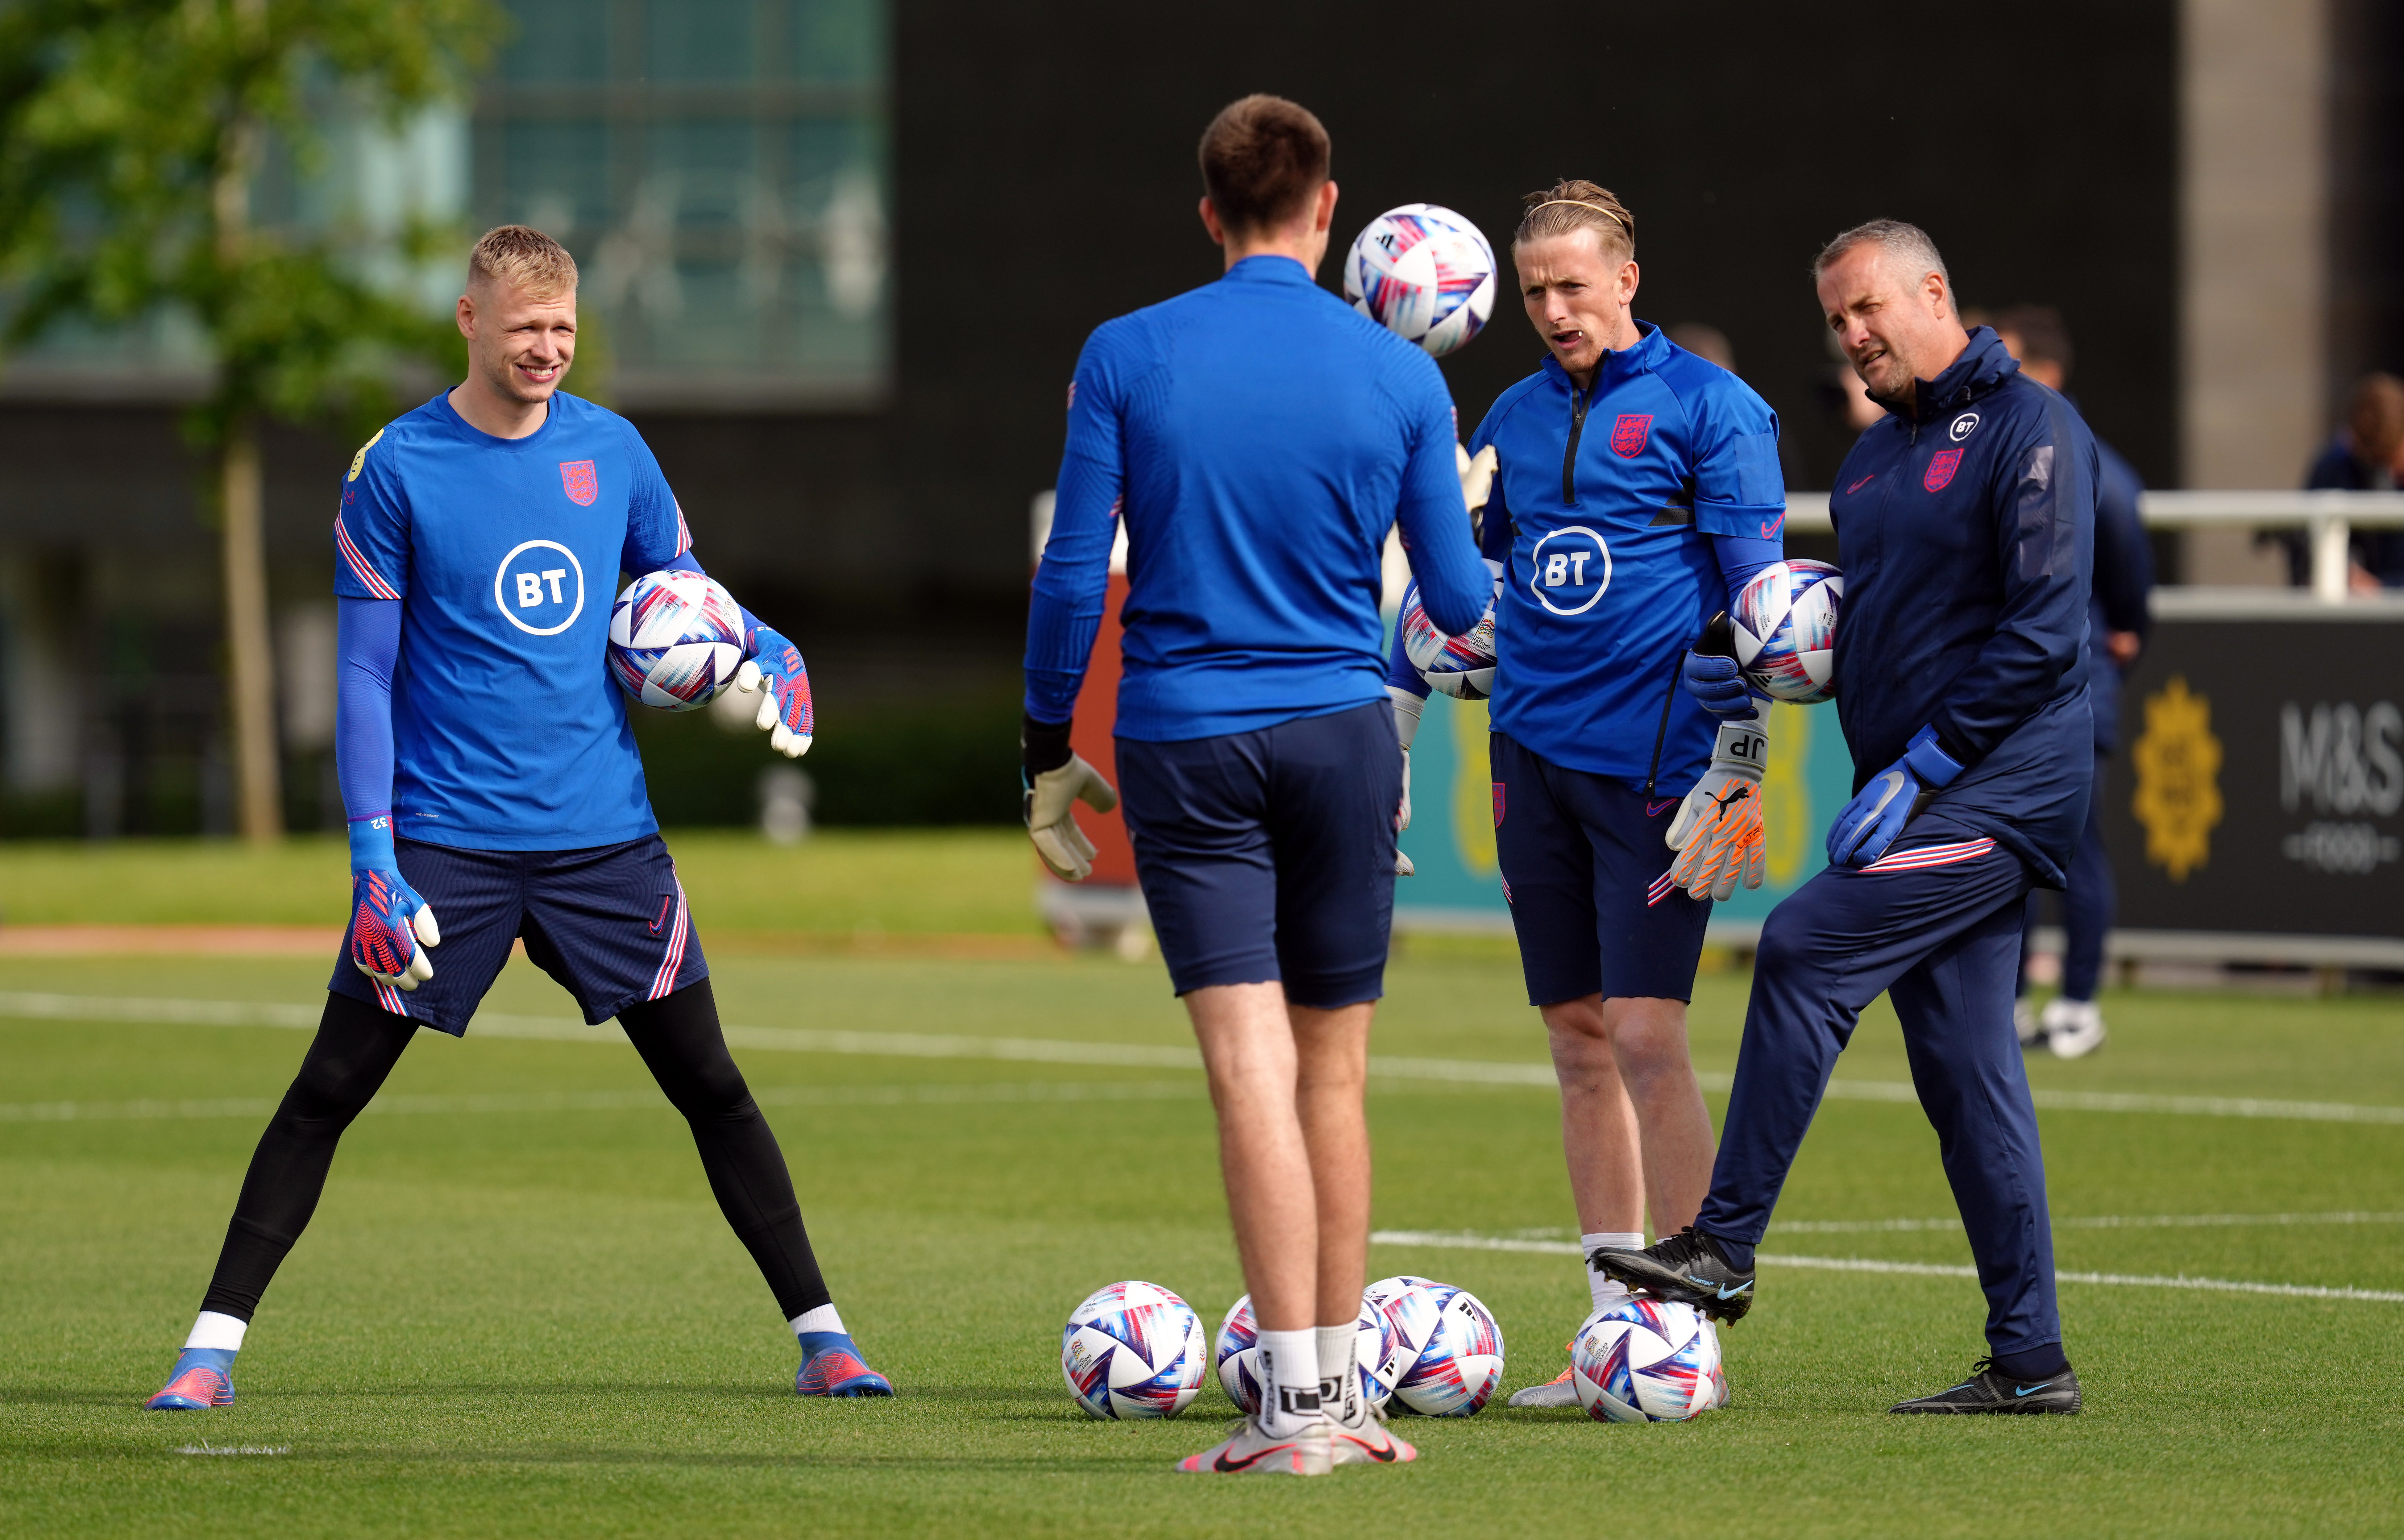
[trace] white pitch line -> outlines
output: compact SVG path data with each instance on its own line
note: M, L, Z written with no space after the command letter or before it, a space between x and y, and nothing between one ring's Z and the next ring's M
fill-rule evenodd
M2231 1293L2381 1303L2404 1303L2404 1292L2222 1280L2204 1278L2056 1270L2056 1282ZM1582 1248L1576 1243L1439 1232L1383 1230L1372 1232L1372 1242L1388 1245L1570 1255L1579 1255ZM1975 1279L1978 1271L1973 1267L1760 1253L1756 1257L1757 1264L1847 1272Z
M723 1029L729 1045L763 1050L885 1057L979 1059L1198 1071L1200 1057L1194 1047L962 1035L841 1031L731 1025ZM322 1008L269 1002L137 999L30 992L0 992L0 1017L314 1029ZM2037 1109L2404 1126L2404 1107L2281 1099L2039 1089L2032 1092ZM1371 1056L1369 1072L1378 1078L1469 1086L1555 1088L1555 1071L1543 1063ZM481 1012L472 1021L472 1031L486 1037L612 1043L623 1041L617 1027L557 1018ZM1827 1099L1916 1105L1919 1094L1909 1083L1839 1080L1829 1082ZM1725 1093L1732 1076L1702 1071L1696 1076L1702 1089Z
M753 1087L752 1097L761 1106L821 1106L1019 1103L1198 1099L1201 1089L1192 1081L1074 1082L928 1084L807 1087ZM433 1115L631 1110L670 1112L670 1105L656 1088L640 1089L460 1095L379 1095L363 1111L371 1115ZM0 1104L0 1123L235 1118L254 1121L271 1116L278 1104L273 1099L230 1098Z

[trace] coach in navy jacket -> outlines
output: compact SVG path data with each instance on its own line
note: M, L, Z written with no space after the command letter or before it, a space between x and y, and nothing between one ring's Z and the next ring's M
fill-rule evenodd
M2063 396L2028 380L1991 328L1979 327L1951 366L1920 386L1909 411L1894 411L1863 435L1841 467L1831 506L1847 587L1834 651L1839 720L1855 762L1855 791L1900 759L1923 725L1963 773L1937 793L1931 806L2011 847L2040 875L2042 886L2061 887L2086 812L2094 728L2088 699L2090 603L2098 454L2092 435Z
M1752 1308L1754 1252L1835 1065L1866 1005L1888 992L1978 1269L1990 1353L1961 1384L1894 1407L1896 1412L2077 1412L2081 1394L2062 1345L2042 1152L2012 1015L2025 899L2033 886L2061 886L2086 814L2093 760L2087 643L2098 457L2093 439L2063 397L2026 378L1990 329L1964 335L1936 246L1914 227L1882 220L1838 235L1814 268L1824 313L1856 371L1890 414L1865 433L1844 465L1832 503L1846 588L1837 632L1834 680L1856 791L1829 833L1829 865L1779 904L1763 926L1746 1025L1710 1191L1690 1231L1640 1251L1597 1253L1596 1265L1626 1282L1731 1320Z

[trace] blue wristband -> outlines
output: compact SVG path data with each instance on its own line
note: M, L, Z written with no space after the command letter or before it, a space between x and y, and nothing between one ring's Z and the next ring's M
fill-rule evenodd
M1909 740L1903 762L1922 784L1940 789L1948 786L1963 773L1964 766L1950 756L1938 744L1934 724L1924 726Z
M348 825L351 869L355 872L372 870L397 870L397 856L389 812L379 812L368 816L350 819Z

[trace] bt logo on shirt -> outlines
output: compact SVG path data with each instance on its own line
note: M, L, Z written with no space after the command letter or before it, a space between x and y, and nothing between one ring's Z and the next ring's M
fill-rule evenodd
M519 544L503 558L495 575L494 593L496 605L514 627L532 636L554 636L569 628L580 614L584 600L584 581L580 562L568 548L552 540L536 539Z
M1596 606L1607 587L1612 574L1612 559L1601 535L1586 526L1568 526L1547 534L1536 542L1531 554L1530 593L1550 612L1565 616L1583 614Z

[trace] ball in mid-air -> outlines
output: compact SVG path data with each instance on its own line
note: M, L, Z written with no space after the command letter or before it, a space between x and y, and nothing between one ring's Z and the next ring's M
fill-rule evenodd
M1362 229L1347 256L1343 278L1345 297L1362 313L1438 357L1461 348L1477 334L1490 315L1497 288L1496 263L1491 245L1472 222L1449 209L1427 203L1409 203L1388 211Z
M1806 705L1828 700L1837 694L1833 650L1843 589L1843 574L1829 564L1805 559L1791 559L1770 565L1750 580L1740 594L1731 616L1738 662L1748 679L1775 699Z
M1404 1275L1372 1283L1366 1296L1387 1319L1391 1334L1386 1373L1394 1402L1419 1415L1453 1417L1472 1416L1487 1403L1500 1383L1504 1365L1504 1343L1499 1324L1480 1300L1464 1289L1426 1279Z
M1213 1346L1216 1369L1223 1389L1238 1408L1248 1414L1257 1414L1263 1403L1262 1379L1258 1363L1258 1328L1249 1295L1245 1295L1227 1311ZM1384 1407L1391 1393L1391 1385L1377 1373L1387 1357L1385 1318L1371 1308L1365 1295L1356 1324L1355 1354L1364 1396L1374 1407Z
M1495 606L1501 595L1503 572L1502 565L1489 559L1485 563L1493 581L1493 595L1477 625L1465 634L1450 637L1436 628L1425 612L1416 581L1406 587L1398 622L1406 657L1433 691L1462 699L1485 699L1491 693L1496 664L1495 633Z
M1209 1367L1201 1323L1195 1311L1175 1293L1141 1281L1126 1281L1109 1285L1089 1295L1071 1315L1063 1332L1061 1367L1071 1393L1087 1413L1097 1419L1125 1420L1173 1417L1186 1407L1198 1393Z
M672 569L652 572L634 580L614 602L608 630L608 665L624 693L644 705L670 711L690 710L706 704L732 682L744 658L745 627L740 608L724 586L698 572Z
M1717 1338L1709 1323L1690 1306L1639 1297L1596 1311L1581 1326L1571 1347L1572 1384L1587 1414L1596 1421L1623 1422L1686 1421L1724 1402L1725 1383Z

